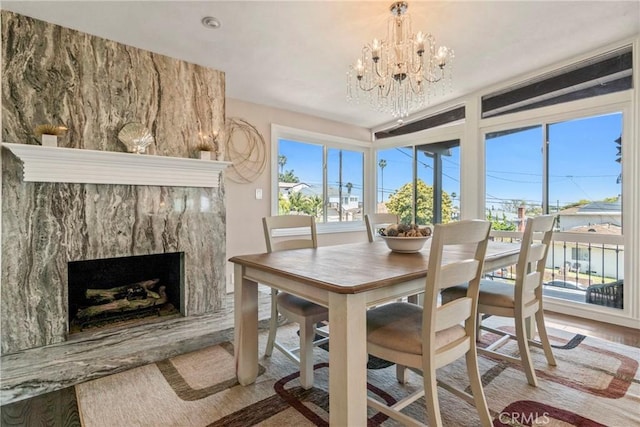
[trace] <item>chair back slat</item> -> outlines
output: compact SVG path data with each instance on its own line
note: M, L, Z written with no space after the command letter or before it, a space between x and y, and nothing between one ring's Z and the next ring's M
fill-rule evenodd
M436 227L441 228L441 227L455 224L457 226L449 232L440 234L443 240L442 245L472 244L480 242L485 238L485 225L481 226L477 224L486 222L482 220L468 220L447 224L437 224L434 228L434 233Z
M463 322L467 319L472 310L471 304L473 304L473 298L463 297L452 301L439 307L436 319L435 331L441 331Z
M536 292L537 288L541 286L541 276L539 272L535 271L526 275L523 279L521 291L522 293L521 297L523 305L528 305L529 303L538 299L538 296Z
M287 239L289 240L284 240L276 242L272 242L272 250L273 252L277 251L299 249L308 248L312 248L314 247L311 239Z
M528 274L523 278L522 285L523 289L523 293L531 293L535 292L535 289L540 285L541 279L541 275L537 270Z
M263 217L263 229L268 252L297 249L310 248L317 248L317 238L315 220L312 216L302 215L284 215L280 216ZM273 236L275 230L288 230L291 234L278 237Z
M544 258L547 250L546 245L539 243L532 245L529 249L529 253L527 258L527 262L534 263Z
M441 290L452 286L456 286L471 280L477 275L478 266L480 261L475 259L469 259L454 264L446 265L441 268L438 284Z

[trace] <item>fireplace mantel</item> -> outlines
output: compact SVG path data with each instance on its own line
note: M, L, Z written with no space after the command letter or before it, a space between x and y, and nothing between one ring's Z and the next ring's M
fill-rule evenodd
M27 182L45 182L136 185L194 187L219 187L220 172L232 163L230 162L148 155L92 150L9 143L3 142L2 146L9 150L23 162L23 180Z

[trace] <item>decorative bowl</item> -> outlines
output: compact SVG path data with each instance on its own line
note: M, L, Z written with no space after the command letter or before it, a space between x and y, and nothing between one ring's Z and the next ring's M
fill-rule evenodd
M423 247L425 243L431 236L415 237L400 237L380 236L386 243L389 249L394 252L403 253L415 253L420 251Z

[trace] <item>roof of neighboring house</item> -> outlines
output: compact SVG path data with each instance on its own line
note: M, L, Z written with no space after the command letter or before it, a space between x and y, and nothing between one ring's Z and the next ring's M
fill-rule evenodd
M578 226L564 231L570 232L587 233L607 234L612 235L622 235L622 229L620 226L613 224L595 224L589 225Z
M279 182L278 185L279 189L291 191L298 191L301 189L309 186L308 184L301 182L287 183L289 182Z
M557 214L562 215L597 215L601 214L612 215L621 215L621 200L619 199L614 202L606 202L598 201L579 206L576 206L562 210Z
M304 188L300 190L303 195L312 196L318 196L322 195L322 189L323 191L322 185L309 185ZM327 197L331 198L332 197L338 197L339 193L338 188L333 186L328 186L327 190L328 194ZM348 195L348 190L344 189L341 195L344 197Z

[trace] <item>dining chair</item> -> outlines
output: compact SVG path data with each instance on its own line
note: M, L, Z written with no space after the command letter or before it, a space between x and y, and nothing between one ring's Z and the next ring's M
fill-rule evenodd
M369 406L407 425L425 425L399 411L424 395L428 426L442 426L439 406L437 384L476 406L482 426L491 426L491 419L483 390L477 362L476 342L477 303L479 282L482 274L490 226L488 221L468 220L453 223L435 225L430 249L425 289L424 306L403 302L393 302L367 311L367 347L369 354L395 363L402 369L408 367L422 372L423 388L392 405L387 405L371 397L367 397ZM436 370L457 360L464 355L472 396L436 378ZM464 282L470 283L465 297L438 306L438 297L441 290ZM443 255L444 249L452 245L467 245L468 258L453 262Z
M384 225L395 224L399 223L399 216L395 214L389 213L373 213L365 215L365 222L367 230L368 241L373 242L378 235L378 230L379 226Z
M530 385L537 386L537 380L530 352L529 345L543 348L547 363L552 366L557 365L549 342L544 320L542 287L545 266L555 220L555 216L547 215L527 219L521 243L521 247L516 267L516 276L515 285L504 281L496 280L481 280L478 301L478 313L513 318L515 322L515 334L485 326L480 323L478 328L500 335L500 339L483 349L479 347L478 352L492 355L522 365ZM447 301L464 296L467 287L462 285L442 291L442 300ZM515 357L496 351L510 339L517 340L520 358ZM535 341L529 337L527 324L534 315L540 342Z
M300 381L304 389L310 389L313 385L313 347L328 342L328 333L315 327L318 323L328 321L328 309L305 299L285 292L280 292L275 288L271 288L271 317L269 325L269 333L265 353L265 357L270 357L275 347L300 366ZM267 249L269 253L276 251L309 248L317 248L317 238L315 220L312 216L300 215L282 215L263 218L263 227ZM276 333L280 322L279 313L285 318L300 325L299 344L298 348L287 348L281 343L276 340ZM273 234L274 230L288 230L297 229L294 236L285 236L274 238ZM315 339L317 335L322 338Z

